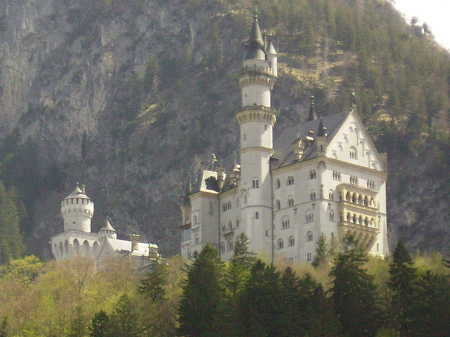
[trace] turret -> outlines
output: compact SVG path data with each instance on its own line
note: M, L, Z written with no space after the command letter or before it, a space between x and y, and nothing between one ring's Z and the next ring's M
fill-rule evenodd
M324 119L320 118L320 121L318 133L316 138L317 152L318 155L325 155L326 150L327 136L327 129L323 124L323 120Z
M269 40L268 46L266 51L267 59L269 62L269 67L270 69L271 67L273 76L277 76L277 53L273 45L273 44L272 40Z
M77 182L77 185L73 192L61 202L61 213L64 220L64 231L73 230L91 233L91 220L94 213L94 203L90 198L86 196L84 184L81 190Z
M108 218L106 220L105 226L100 229L98 234L99 236L99 240L108 239L117 239L117 233L116 231L111 225Z

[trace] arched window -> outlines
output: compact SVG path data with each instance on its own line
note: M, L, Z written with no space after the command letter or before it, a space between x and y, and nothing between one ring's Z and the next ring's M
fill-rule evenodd
M73 245L75 253L75 254L79 254L79 247L80 245L78 239L76 239L73 241Z
M284 217L282 221L282 229L285 229L290 228L290 221L288 217Z
M349 155L351 159L357 159L357 150L356 148L352 146L349 151Z
M279 239L278 242L278 249L283 249L284 247L284 243L282 239Z
M277 179L276 182L276 189L279 189L281 187L281 183L279 179Z
M254 189L259 188L259 180L254 178L252 182L252 186Z
M278 211L281 207L281 203L280 200L276 200L276 208Z
M315 201L316 199L316 193L313 191L311 191L310 194L310 199L311 201Z
M255 219L259 219L259 212L255 212Z
M332 211L330 211L329 215L329 219L330 221L334 221L334 212Z
M310 230L307 234L307 242L309 242L313 241L313 234Z
M295 240L293 236L291 236L290 235L288 244L290 247L295 245Z
M289 186L294 184L294 178L293 176L289 176L287 180L287 185Z
M334 195L333 191L330 191L329 194L329 200L333 200L334 199Z
M313 168L313 170L310 170L309 177L311 179L315 179L316 177L316 172Z
M225 253L225 243L223 242L221 242L221 252L222 254Z
M292 196L289 196L288 199L288 207L290 207L294 206L294 200Z
M307 261L311 261L312 259L312 253L307 253Z

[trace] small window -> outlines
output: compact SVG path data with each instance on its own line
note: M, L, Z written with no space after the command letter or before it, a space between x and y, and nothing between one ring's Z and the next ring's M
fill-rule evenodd
M255 219L259 219L259 212L255 212Z
M313 241L313 234L310 230L307 234L307 242L309 242Z
M293 176L289 176L287 180L287 185L289 186L294 184L294 178Z
M282 239L279 239L278 242L278 249L283 249L284 247L284 243Z
M225 244L223 241L221 244L221 252L222 254L225 253Z
M333 191L330 191L329 194L329 200L334 200L334 195Z
M286 229L290 228L290 220L287 218L285 218L282 222L282 229Z
M281 204L280 200L276 200L276 208L277 210L281 209Z
M314 191L310 193L310 199L311 201L315 201L316 199L316 194Z
M351 159L357 159L357 151L355 147L351 147L349 151L349 155Z
M252 186L254 189L257 188L259 188L259 180L257 179L253 179Z
M294 205L294 199L291 197L289 197L288 202L288 207L293 207Z
M340 181L341 179L341 173L338 171L333 171L332 176L334 181L335 180Z
M309 179L315 179L316 177L316 171L314 170L310 170L309 175Z
M289 239L289 245L290 247L295 245L295 240L293 236L290 236Z
M311 261L312 259L312 253L307 253L307 261Z
M197 234L195 237L195 244L198 244L199 242L199 237Z
M277 190L278 189L281 187L281 183L279 179L276 180L276 186L275 184Z

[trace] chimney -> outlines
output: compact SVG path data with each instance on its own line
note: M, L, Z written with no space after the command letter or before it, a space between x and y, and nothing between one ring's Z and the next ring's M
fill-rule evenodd
M131 248L131 252L135 251L133 250L138 250L138 246L140 241L140 235L136 234L130 234Z

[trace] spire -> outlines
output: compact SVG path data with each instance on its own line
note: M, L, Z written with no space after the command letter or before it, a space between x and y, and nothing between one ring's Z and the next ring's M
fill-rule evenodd
M277 55L277 53L273 45L272 40L273 39L269 39L268 47L267 48L266 53L269 54L273 55Z
M246 47L246 53L245 58L246 60L251 59L259 59L264 60L266 59L264 49L264 43L259 25L258 20L257 10L255 10L254 18L253 21L252 26L249 37L248 44Z
M189 195L191 191L191 185L190 178L191 174L192 173L188 172L187 176L187 181L185 189L185 195Z
M323 120L321 116L320 121L319 128L317 137L326 137L327 135L327 129L323 124Z
M311 103L310 110L308 118L308 121L316 120L317 118L317 116L315 110L314 96L311 96Z
M354 91L355 90L352 90L351 97L351 107L354 107L352 108L356 107L356 95Z

